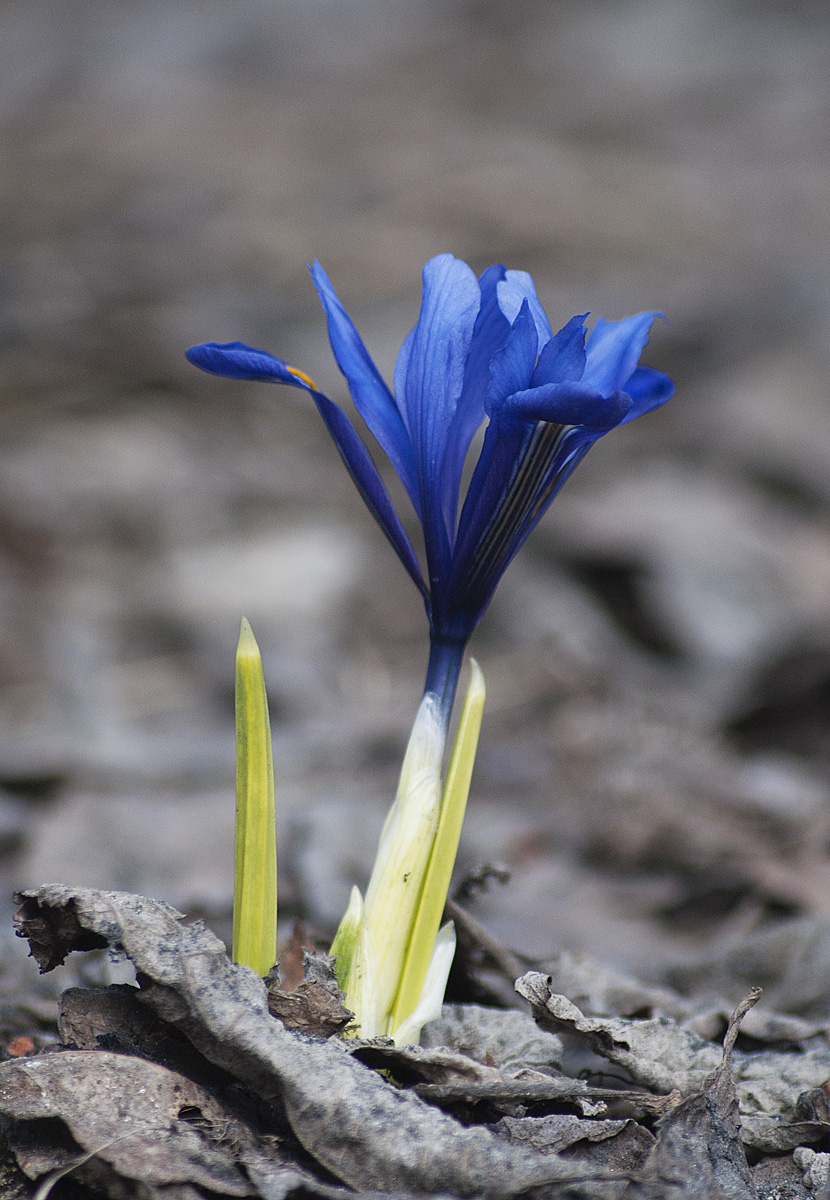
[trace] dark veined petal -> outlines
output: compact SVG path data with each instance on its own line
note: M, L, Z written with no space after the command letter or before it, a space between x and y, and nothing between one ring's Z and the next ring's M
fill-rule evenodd
M505 397L527 388L530 382L536 361L537 349L537 332L528 301L525 299L502 348L494 355L490 367L490 380L487 397L487 410L490 415L503 403Z
M474 625L486 609L499 579L567 479L596 440L618 424L622 424L664 403L675 391L668 377L650 368L637 367L627 380L626 390L603 395L579 383L542 386L506 398L488 429L479 465L469 488L470 508L463 508L451 583L444 606L465 612Z
M541 351L531 382L534 387L544 384L581 380L584 373L586 362L585 339L587 331L583 321L589 314L585 313L574 317L548 341Z
M552 337L552 329L542 306L538 298L532 277L525 271L508 270L504 280L498 286L499 303L507 319L512 325L522 306L523 302L527 301L537 329L537 354Z
M642 351L648 340L648 336L654 319L662 314L655 312L645 312L614 322L599 319L587 339L586 348L587 359L583 382L601 391L608 392L625 389L625 385L637 366Z
M419 514L420 506L413 449L404 422L393 397L323 269L316 259L310 272L326 315L330 343L337 363L347 382L356 407L371 432L387 455Z
M447 441L463 388L465 367L481 299L479 284L474 273L466 264L445 253L430 260L423 269L423 295L418 323L405 340L395 365L395 395L413 446L421 500L421 516L431 579L448 571L452 536L446 524L442 497L450 487L460 487L460 476L454 480L442 478Z
M207 372L232 378L280 383L300 388L311 395L349 473L365 502L424 598L429 612L429 594L423 579L416 554L395 510L386 488L369 453L346 414L323 393L318 390L307 376L267 353L238 342L224 344L209 343L191 348L185 354L190 362Z
M439 590L433 588L433 623L444 636L468 637L480 615L470 598L470 589L475 594L476 582L472 577L478 570L480 559L488 554L488 529L496 524L500 505L520 474L522 460L533 435L534 425L501 416L498 411L488 423L479 457L470 482L461 512L451 571Z
M488 427L481 460L484 475L475 507L467 517L466 504L462 514L463 538L460 530L450 584L444 604L458 622L463 613L470 631L483 614L504 571L545 512L560 488L593 443L606 432L542 422L531 424L516 421L506 414L499 414Z
M501 407L502 413L524 421L536 420L562 425L580 426L603 433L619 424L625 419L632 407L631 397L624 392L618 391L608 396L577 382L547 384L519 392L507 398Z
M622 421L628 422L664 404L675 393L675 386L672 380L660 371L646 367L638 367L625 384L625 391L633 400L632 408Z
M444 460L441 472L443 489L442 502L446 525L452 539L456 527L459 495L459 482L467 452L472 438L485 419L485 399L489 382L489 367L494 354L504 342L511 329L498 304L497 285L505 276L505 268L499 264L486 269L479 279L481 300L465 365L462 391L448 430Z

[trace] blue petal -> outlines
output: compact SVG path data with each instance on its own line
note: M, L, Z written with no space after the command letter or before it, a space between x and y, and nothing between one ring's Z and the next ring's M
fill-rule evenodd
M532 421L544 421L560 425L584 426L589 429L605 432L619 424L626 418L632 407L631 397L625 392L617 391L612 396L607 396L581 383L569 382L548 384L518 392L507 398L501 406L501 411L521 420Z
M346 414L324 394L314 389L308 389L314 399L321 416L335 443L346 468L369 509L398 555L402 563L421 592L430 612L429 593L422 576L416 554L403 528L384 484L371 457Z
M411 442L399 410L391 393L319 262L315 261L311 270L312 278L326 315L330 342L337 363L348 384L355 406L376 439L387 455L418 513L420 509L415 463Z
M519 518L505 524L489 548L489 570L480 573L475 591L471 589L467 603L477 611L476 621L483 614L503 573L543 516L563 485L590 448L604 434L572 426L557 430L555 426L542 426L537 428L537 441L528 448L527 459L547 457L547 465L544 471L537 471L535 487L526 500Z
M675 386L672 380L660 371L646 367L638 367L629 378L625 386L625 391L632 398L633 404L629 413L623 418L623 422L628 422L664 404L675 393Z
M490 367L490 381L487 397L487 410L490 414L503 403L505 397L528 387L536 361L537 333L528 303L525 299L502 348L494 355Z
M527 299L537 330L537 353L552 337L551 326L537 295L532 277L525 271L508 270L504 281L498 285L499 302L505 316L512 325L522 306L523 302Z
M477 577L489 573L487 531L496 523L501 503L510 490L519 472L524 453L533 438L534 425L504 417L496 412L486 428L483 445L462 507L451 573L445 581L440 595L433 594L433 617L438 624L447 613L447 619L468 623L467 637L481 614L474 597L478 594ZM441 631L450 635L452 629Z
M223 344L209 343L194 347L185 353L190 362L208 372L233 378L281 383L301 388L311 395L349 473L365 502L423 596L429 612L429 597L413 547L403 528L384 484L366 448L348 417L338 406L280 359L239 342Z
M307 383L290 369L287 363L262 350L235 341L223 344L207 343L195 346L186 351L186 357L192 364L209 373L230 378L258 381L277 382L308 389Z
M482 474L473 508L463 510L452 575L445 605L458 618L463 613L471 630L483 614L503 573L572 471L590 447L603 434L582 427L562 426L541 422L535 425L517 422L505 414L496 418L488 428L480 462Z
M606 393L625 389L625 385L637 366L641 352L646 344L651 326L659 312L645 312L613 323L600 318L588 338L586 346L587 361L582 381Z
M479 284L473 271L463 262L446 253L432 259L424 266L422 303L418 322L406 339L398 355L395 370L395 395L413 446L420 490L422 523L431 577L447 569L452 535L447 526L442 498L447 489L459 486L461 478L441 479L447 441L463 388L465 367L481 299Z
M574 317L548 341L541 351L531 382L534 387L543 384L581 380L585 369L586 361L585 340L586 332L584 321L589 314L585 313Z
M464 370L464 381L461 394L447 434L447 443L442 470L443 491L442 502L447 528L452 538L456 527L459 485L465 459L472 438L485 419L485 400L489 379L489 367L494 354L504 342L511 329L498 304L497 283L505 277L505 268L499 264L485 269L479 280L481 299Z

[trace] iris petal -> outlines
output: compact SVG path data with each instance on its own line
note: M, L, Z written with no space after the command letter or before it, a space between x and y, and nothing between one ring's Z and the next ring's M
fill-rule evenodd
M504 527L497 542L492 546L490 570L481 574L476 595L469 597L479 616L484 612L501 577L514 557L541 519L565 482L593 444L603 435L577 426L564 427L556 435L554 426L542 426L538 432L539 440L546 439L548 445L530 449L547 461L544 470L537 470L532 492L528 489L519 519Z
M586 343L587 361L583 381L600 390L609 392L625 388L625 384L635 370L641 353L647 342L651 326L655 318L661 314L654 312L645 312L612 323L600 318L591 332Z
M491 552L498 553L498 536L494 530L492 538L487 536L497 521L500 508L519 474L524 455L533 437L535 425L506 417L497 412L488 423L481 451L462 507L451 573L445 584L444 594L434 606L434 620L445 619L450 626L460 622L462 627L459 636L469 636L480 614L475 598L480 589L474 576L489 573ZM457 632L451 627L446 633Z
M307 378L288 366L283 360L239 342L225 344L209 343L190 348L185 354L189 361L207 372L232 378L280 383L300 388L311 395L349 473L365 502L424 598L429 612L429 596L414 549L404 530L384 484L371 457L346 414L324 394L311 385Z
M664 404L675 393L675 386L672 380L663 373L652 368L641 366L636 368L626 383L625 390L632 398L633 404L629 413L623 418L623 422L628 422Z
M337 363L348 384L355 406L371 432L387 455L417 511L421 511L413 449L405 425L391 392L379 372L355 327L319 262L315 261L310 273L326 315L330 343Z
M541 351L531 382L534 387L542 384L581 380L585 369L586 361L585 341L586 331L584 320L589 314L585 313L574 317L548 341Z
M523 301L527 300L537 329L537 352L552 338L552 329L540 302L531 276L525 271L508 270L505 279L498 286L499 303L507 319L512 325L522 306Z
M481 294L477 279L469 266L446 253L432 259L424 266L422 303L418 321L399 353L395 368L395 393L398 405L410 434L419 468L428 473L435 465L435 447L442 444L455 412L462 390L466 360L480 306Z
M364 500L406 569L424 597L429 612L429 594L422 577L416 554L405 532L386 488L369 453L346 414L323 393L309 388L310 393L352 479Z
M192 364L209 373L230 378L254 381L277 382L300 387L307 387L300 377L293 373L286 362L271 355L265 351L251 347L241 342L236 341L227 343L206 343L195 346L186 351L186 357Z
M462 391L447 433L447 443L441 472L442 480L442 503L447 528L451 536L456 528L460 480L466 455L472 438L485 419L485 398L489 381L489 367L493 355L506 340L510 327L498 304L497 284L506 274L504 266L496 265L486 269L479 280L481 300L465 365Z
M498 407L506 396L527 388L535 366L537 349L537 331L527 300L523 300L521 308L513 323L504 345L493 357L490 367L490 384L488 390L488 413Z
M632 407L632 400L626 393L618 391L609 396L581 383L568 382L548 384L515 393L507 398L502 405L502 411L522 420L539 420L564 425L577 425L604 433L624 420Z
M463 387L466 360L482 296L476 276L468 266L446 253L432 259L424 266L422 303L418 322L403 344L395 365L395 395L411 439L419 481L423 530L431 578L448 570L452 533L447 527L441 498L446 488L453 484L457 487L461 480L441 480L447 442Z
M478 502L466 521L466 505L461 518L465 527L463 541L460 533L446 607L458 616L463 613L471 631L484 613L505 570L545 512L564 482L590 447L603 434L580 427L557 425L548 423L524 424L502 415L488 426L490 437L489 458L486 435L481 461L485 463L485 478L479 489ZM499 476L499 469L505 467L512 449L512 471Z

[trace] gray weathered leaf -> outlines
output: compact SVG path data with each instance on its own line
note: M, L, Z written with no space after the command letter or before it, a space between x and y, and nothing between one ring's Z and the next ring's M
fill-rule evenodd
M742 1142L738 1099L731 1070L731 1056L742 1017L757 1000L761 990L757 989L746 997L731 1018L724 1043L722 1062L704 1082L701 1090L687 1096L659 1120L657 1141L643 1166L641 1180L633 1181L625 1195L629 1200L757 1200Z
M578 1035L595 1053L624 1068L634 1082L658 1092L676 1091L686 1095L698 1089L708 1074L715 1069L721 1058L720 1050L691 1032L681 1029L671 1018L663 1017L644 1020L632 1020L624 1018L588 1018L565 997L552 992L549 977L536 972L530 972L516 982L517 992L531 1003L534 1015L542 1027L557 1032L568 1032Z
M531 971L516 983L517 991L532 1003L534 1014L544 1028L571 1032L583 1040L595 1053L623 1068L634 1082L659 1092L677 1091L684 1097L698 1092L721 1056L718 1048L667 1017L645 1020L618 1018L587 1018L564 997L551 993L549 977ZM743 1140L749 1147L774 1152L789 1150L808 1141L817 1141L827 1133L827 1122L806 1118L798 1112L799 1097L810 1088L819 1087L830 1078L830 1048L825 1037L817 1036L794 1046L792 1051L770 1050L732 1054L733 1069L743 1122Z
M448 1047L481 1063L494 1066L509 1076L527 1069L549 1071L560 1066L563 1052L561 1039L554 1034L541 1029L527 1012L488 1008L476 1005L444 1005L441 1017L425 1026L421 1038L422 1047Z
M200 923L183 926L174 910L141 897L54 885L20 894L18 924L22 936L34 930L32 951L45 970L59 963L73 949L103 942L127 954L136 967L143 1001L165 1020L176 1026L207 1059L241 1080L266 1099L279 1097L296 1137L311 1156L337 1178L355 1188L436 1193L506 1195L573 1176L573 1169L558 1159L514 1147L483 1127L465 1128L450 1116L395 1088L359 1062L337 1042L308 1039L291 1033L269 1015L264 984L251 970L230 963L221 942Z
M155 1185L194 1183L239 1198L257 1194L239 1164L241 1148L252 1138L207 1091L178 1074L142 1059L95 1050L46 1055L0 1064L0 1110L11 1125L7 1133L20 1167L33 1179L67 1162L65 1148L56 1162L54 1148L47 1149L25 1136L28 1123L55 1118L63 1123L81 1152L91 1152L120 1178Z

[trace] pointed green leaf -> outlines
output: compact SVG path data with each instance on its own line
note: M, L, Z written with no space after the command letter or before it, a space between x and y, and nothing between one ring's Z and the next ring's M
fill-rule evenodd
M335 971L338 985L342 991L346 991L350 969L360 934L363 917L363 899L358 888L354 885L351 890L349 905L342 919L330 948L330 953L335 959Z
M277 877L274 784L270 726L266 692L260 652L248 621L243 617L236 659L236 766L237 770L233 939L233 960L251 967L264 978L275 962L277 922Z

